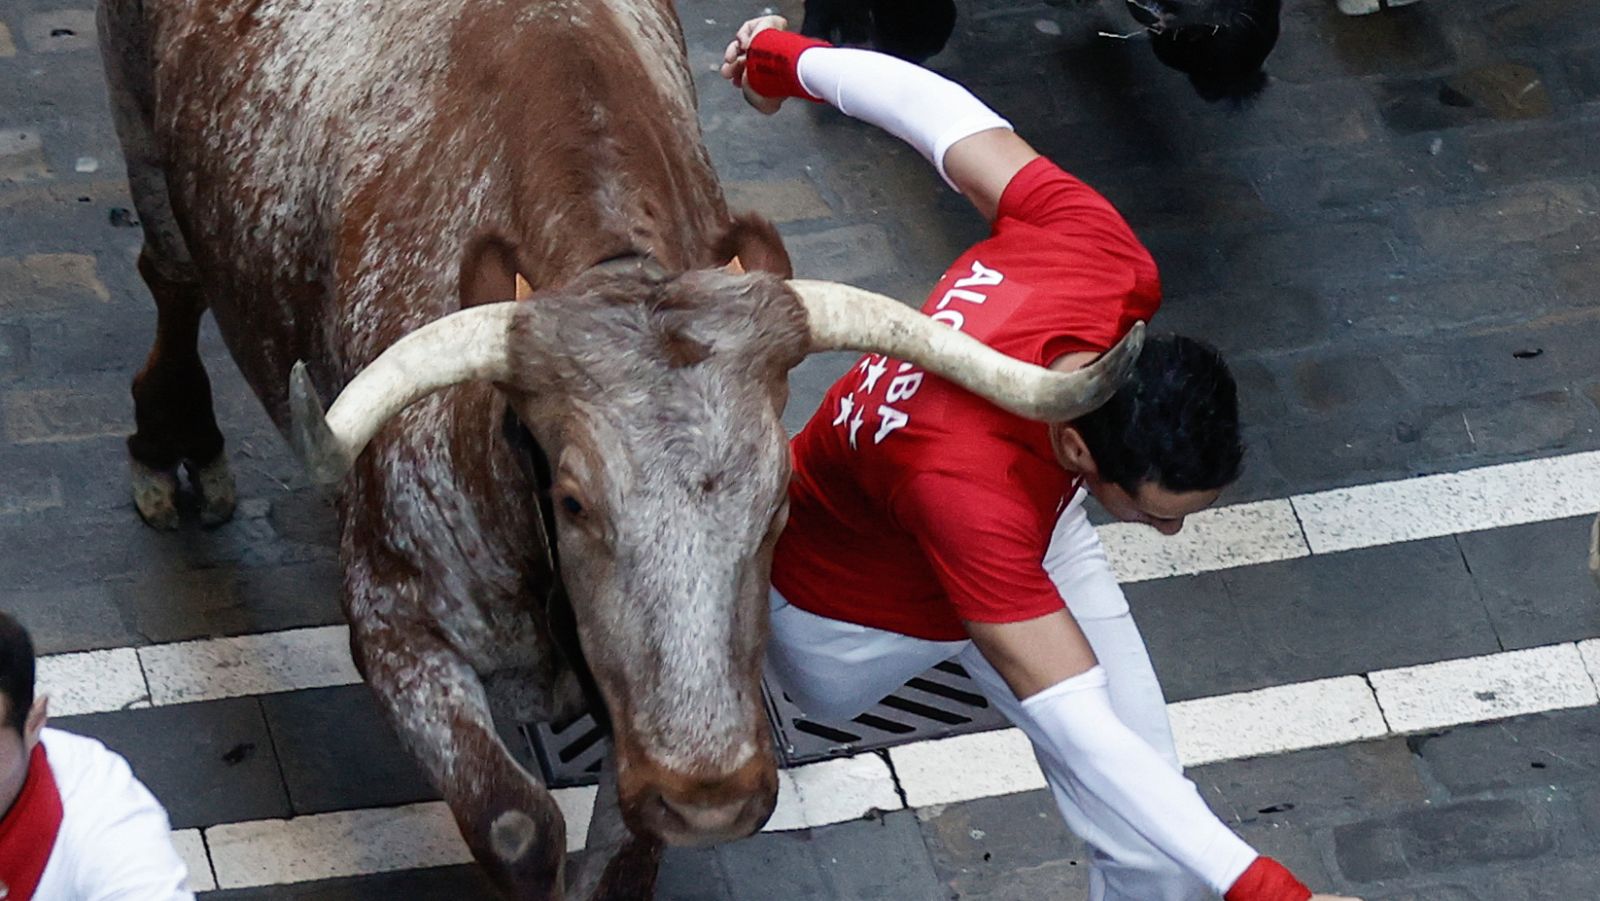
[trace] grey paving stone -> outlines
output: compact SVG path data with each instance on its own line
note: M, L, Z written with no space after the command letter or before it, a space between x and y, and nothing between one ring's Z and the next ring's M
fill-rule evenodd
M278 761L257 698L234 699L61 718L56 724L67 730L93 736L126 757L138 777L166 807L174 829L248 820L287 817L291 811L280 775Z
M1049 791L1043 790L927 808L917 812L934 868L951 898L980 898L989 901L1050 897L1081 897L1088 887L1088 848L1068 831Z
M1426 769L1427 777L1457 797L1504 789L1547 787L1556 784L1571 786L1600 786L1600 719L1591 708L1519 717L1498 723L1461 726L1447 731L1411 737L1407 742Z
M1281 831L1308 831L1384 813L1392 813L1425 805L1432 798L1418 767L1418 761L1405 739L1394 738L1345 746L1206 765L1188 771L1209 804L1225 821L1238 826L1259 826Z
M29 630L38 655L139 645L147 641L128 622L122 609L115 603L108 585L101 583L62 588L35 590L0 588L0 609L15 617Z
M716 853L731 896L738 899L750 897L781 897L787 901L834 901L834 895L810 845L810 834L791 835L780 833L763 833L741 841L717 848Z
M1586 516L1465 534L1457 539L1501 643L1509 650L1600 636L1600 605L1596 604L1594 585L1582 567L1591 517Z
M300 815L347 809L390 806L435 799L439 797L401 746L364 684L262 696L261 702L294 813Z
M1381 84L1384 96L1379 112L1389 128L1400 134L1458 128L1479 122L1524 120L1550 116L1554 107L1542 74L1536 67L1521 62L1502 61L1458 72L1442 78L1388 79Z
M1335 853L1342 873L1356 883L1366 883L1418 874L1444 874L1461 867L1540 859L1557 849L1556 818L1561 815L1556 802L1539 794L1519 797L1464 801L1376 820L1342 826L1334 830Z
M670 848L665 851L657 883L655 897L656 901L738 901L737 896L733 895L722 872L717 850L713 848L690 849L682 848Z
M500 901L501 897L481 869L472 864L284 885L206 892L197 896L206 901L279 901L284 898L299 901L433 901Z
M904 899L935 899L942 891L919 828L916 814L911 811L897 811L877 817L810 830L812 852L828 879L836 898L845 901L900 901Z
M25 376L29 371L31 356L31 336L26 327L20 324L0 324L0 384L17 381Z
M1177 700L1499 651L1500 647L1453 539L1441 538L1303 558L1190 577L1182 577L1124 586L1170 700Z
M335 560L315 560L281 566L193 568L177 566L155 568L108 585L112 597L128 622L151 644L343 623L339 602L340 568Z

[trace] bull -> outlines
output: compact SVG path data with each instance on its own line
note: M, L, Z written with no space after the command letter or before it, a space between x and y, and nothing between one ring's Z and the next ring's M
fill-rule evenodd
M208 308L245 379L319 482L336 484L342 603L355 662L396 735L449 805L469 849L508 896L648 897L663 843L700 843L749 835L771 814L778 782L760 688L771 550L784 522L789 459L781 419L789 370L812 351L847 348L891 354L944 375L1025 416L1070 419L1105 400L1137 354L1137 333L1087 371L1063 375L1008 359L885 298L840 285L795 281L778 233L759 217L731 215L702 142L682 35L669 0L100 0L99 30L112 107L145 237L138 266L158 308L155 344L132 386L137 431L128 440L135 506L153 527L176 527L179 491L195 492L203 523L227 521L235 496L196 336ZM519 765L497 736L491 711L528 720L570 717L588 701L614 730L583 866L566 889L565 826L545 784Z

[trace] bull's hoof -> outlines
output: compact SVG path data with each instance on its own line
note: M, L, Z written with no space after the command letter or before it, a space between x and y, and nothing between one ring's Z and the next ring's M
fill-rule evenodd
M188 465L188 474L192 485L199 496L200 505L199 512L201 524L206 527L216 527L228 522L233 516L236 504L236 492L234 480L225 455L219 454L212 462L199 467Z
M176 471L172 469L154 469L134 460L130 460L130 476L133 499L140 516L151 527L166 531L175 530L179 524L179 517L176 501L178 483Z

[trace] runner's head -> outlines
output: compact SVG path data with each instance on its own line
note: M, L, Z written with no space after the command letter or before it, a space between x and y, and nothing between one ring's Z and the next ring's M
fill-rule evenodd
M1181 529L1185 516L1210 506L1240 472L1243 449L1239 431L1236 386L1223 359L1212 346L1181 336L1149 337L1129 381L1104 406L1070 423L1052 426L1051 435L1059 459L1066 468L1082 477L1086 486L1107 510L1121 520L1146 523L1169 535Z
M1262 66L1278 40L1281 0L1126 0L1131 15L1150 30L1152 49L1163 64L1188 74L1194 88L1206 101L1243 100L1259 92L1267 81Z
M35 699L34 690L35 667L33 646L28 634L14 618L0 611L0 818L8 810L20 792L28 770L27 763L45 719L43 698Z

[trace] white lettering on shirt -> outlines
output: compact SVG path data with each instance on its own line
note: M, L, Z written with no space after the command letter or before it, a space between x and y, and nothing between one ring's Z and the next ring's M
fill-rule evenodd
M890 381L885 397L886 402L893 403L898 401L910 399L920 387L923 380L923 373L915 372L910 374L897 376Z
M880 418L880 425L874 436L874 444L880 444L886 436L896 429L904 427L909 421L909 417L901 411L886 405L880 405L877 411Z
M973 288L985 288L1001 284L1005 278L1003 273L974 260L969 274L954 281L935 306L937 310L929 317L960 332L966 324L965 314L959 310L947 308L955 301L976 305L986 303L989 295ZM877 407L878 426L874 434L873 443L879 444L894 431L909 425L909 414L889 404L911 400L923 384L924 374L909 362L900 362L896 368L896 375L889 380L884 403ZM853 392L840 399L838 413L832 423L835 427L848 427L849 446L858 449L858 434L865 422L866 402L857 402ZM880 354L867 354L855 368L863 374L856 389L869 395L875 391L879 381L888 371L888 356Z
M956 281L953 287L960 288L979 286L992 286L1000 284L1005 279L1001 272L986 267L974 259L972 266L972 274Z

